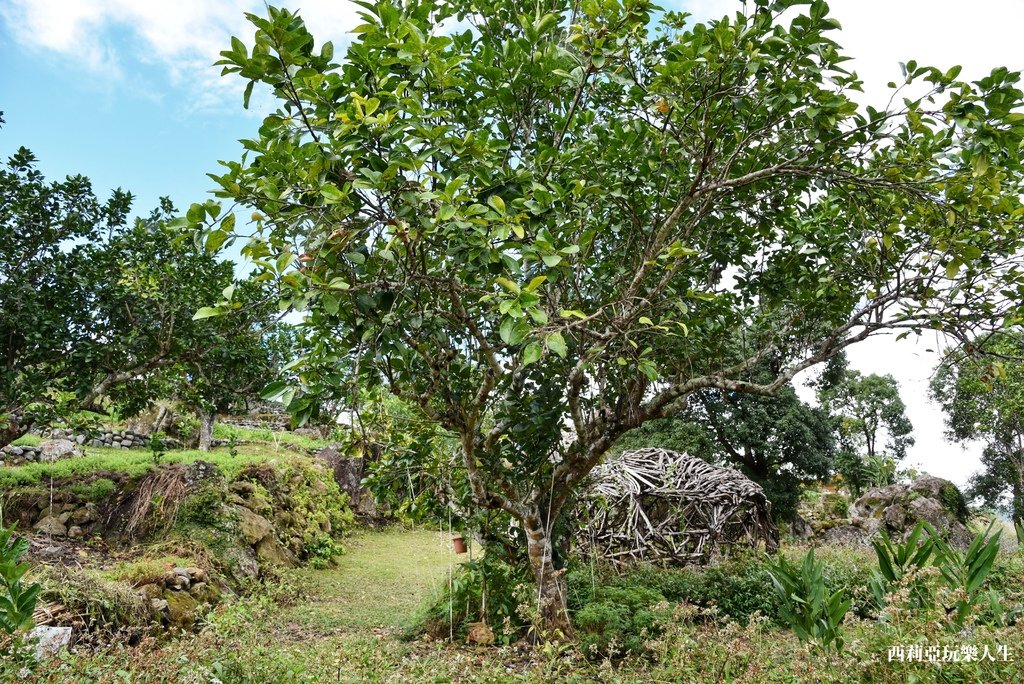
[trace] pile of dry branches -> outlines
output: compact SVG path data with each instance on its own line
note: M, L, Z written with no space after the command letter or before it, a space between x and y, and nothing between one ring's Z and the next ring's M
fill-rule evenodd
M778 548L778 530L771 517L771 506L761 487L734 469L713 465L695 457L659 448L649 448L624 453L596 467L579 506L589 547L583 550L616 562L647 561L662 563L707 562L726 546L743 544L755 547L762 538L768 553L775 553Z

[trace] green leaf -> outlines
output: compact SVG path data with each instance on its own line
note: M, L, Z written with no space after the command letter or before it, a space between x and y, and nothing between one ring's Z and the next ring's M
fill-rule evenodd
M509 317L504 319L499 329L499 334L503 342L510 344L512 339L514 326L515 326L515 320Z
M451 205L443 205L438 209L437 216L437 220L441 222L447 221L453 218L456 213L455 207Z
M549 255L544 255L542 258L543 262L549 267L554 267L561 263L563 259L562 257L556 254Z
M535 277L534 277L524 289L527 292L534 292L542 284L547 280L547 275L540 275Z
M331 183L326 183L320 187L320 193L326 204L333 204L338 203L344 200L344 194L336 186Z
M206 239L205 248L208 253L213 253L219 250L222 245L226 242L230 235L222 229L215 229L208 234Z
M288 385L286 381L280 380L272 382L265 387L260 393L261 398L265 400L273 400L281 394Z
M523 361L524 365L529 365L539 360L542 354L542 347L536 342L532 342L527 344L523 351Z
M495 280L498 284L510 292L517 294L521 292L519 285L505 277L497 277Z
M328 292L324 292L321 296L321 302L326 312L331 315L337 314L339 310L339 303L338 299Z
M224 315L226 311L218 307L202 307L193 315L192 320L200 320L217 316Z
M565 358L568 352L566 344L564 339L560 332L554 332L547 337L546 340L548 348L561 357Z

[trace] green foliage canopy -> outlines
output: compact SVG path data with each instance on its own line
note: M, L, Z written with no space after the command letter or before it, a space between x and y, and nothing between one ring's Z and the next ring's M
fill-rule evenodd
M931 383L932 396L945 410L949 437L960 442L979 439L985 442L981 458L982 470L972 476L967 493L969 498L980 498L990 506L1003 508L1008 495L1010 513L1015 523L1024 523L1024 361L1024 335L1016 328L1005 334L994 335L977 341L973 354L961 353L951 355L939 367Z
M547 527L576 487L622 432L676 411L691 393L706 388L771 395L795 374L882 330L946 329L965 338L1014 314L1021 294L1021 142L1024 131L1019 75L1000 68L976 83L960 81L958 67L946 71L907 62L907 80L921 94L895 100L890 110L860 109L849 96L861 86L832 37L838 27L823 1L757 0L745 12L700 25L677 13L658 14L648 0L599 2L361 2L363 21L340 64L330 43L319 47L297 14L277 8L250 18L257 32L249 45L235 38L219 64L247 81L246 102L255 85L268 86L279 101L239 160L224 162L219 194L252 210L256 233L242 247L263 277L282 285L282 305L305 313L312 344L300 372L301 390L330 392L351 382L381 383L459 438L460 457L477 505L507 512L527 531L529 557L544 597L557 596ZM221 220L202 209L190 218L216 247L235 235L233 214ZM784 359L774 379L745 380L746 372L771 354Z
M96 199L88 179L80 175L49 183L35 167L36 159L28 149L20 148L0 171L0 444L6 444L36 423L55 419L58 407L67 412L90 406L118 386L122 400L146 403L151 373L180 360L201 355L207 326L191 319L198 302L218 298L232 279L232 264L219 261L188 239L181 229L188 222L172 219L173 207L166 201L148 217L129 222L132 195L117 189L105 203Z

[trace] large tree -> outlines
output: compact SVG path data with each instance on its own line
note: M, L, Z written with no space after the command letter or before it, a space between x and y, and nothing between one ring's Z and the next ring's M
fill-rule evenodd
M801 371L880 331L942 329L963 337L996 324L1021 296L1021 97L1016 74L1001 68L974 84L957 80L958 68L944 71L911 63L890 109L860 109L849 95L861 86L831 37L839 26L822 2L756 0L742 13L704 24L657 10L646 0L568 2L390 0L362 4L364 21L339 64L329 43L318 48L298 15L278 8L250 18L257 30L249 46L235 38L220 63L254 85L268 86L281 103L246 144L247 153L217 176L221 195L254 211L255 234L242 247L261 273L282 283L282 304L304 313L312 343L300 380L310 393L343 385L345 367L365 383L381 383L459 439L461 464L477 506L504 511L521 527L545 625L566 628L561 575L553 565L552 524L575 489L623 432L677 411L699 389L772 395ZM773 378L749 380L746 373L770 355L782 359ZM232 229L205 218L208 239L223 243Z
M800 495L800 485L827 479L834 465L836 439L831 416L823 409L812 406L801 400L792 386L786 385L772 397L710 388L694 392L685 408L675 417L651 421L622 437L616 444L616 449L650 446L677 448L709 461L732 465L763 486L777 517L788 520L795 514ZM779 370L768 363L761 363L747 374L746 381L772 382Z
M895 463L906 455L907 450L914 444L912 423L906 415L906 407L900 395L898 383L892 375L864 374L853 369L843 368L835 381L820 388L818 393L820 402L832 416L840 450L837 458L839 469L854 495L858 496L866 486L890 484L895 475Z
M117 387L126 393L146 391L145 377L185 359L196 359L205 351L206 322L191 320L199 303L220 296L233 279L233 267L199 247L180 230L187 221L172 219L173 209L168 201L150 215L130 222L131 194L118 190L105 202L98 201L87 178L77 175L57 182L48 182L38 170L33 153L21 147L0 171L0 447L28 431L32 426L54 420L57 406L71 412L83 408L94 408ZM136 403L145 403L145 397L135 396Z
M982 439L985 443L981 458L982 470L972 475L967 493L969 498L979 498L992 507L1003 508L1009 498L1009 511L1014 522L1024 524L1024 360L1024 336L1018 328L1006 334L994 335L978 341L978 346L969 353L950 354L940 365L931 383L932 396L945 410L949 437L959 442ZM981 349L992 353L987 356L980 354Z
M292 327L279 322L276 303L263 286L243 282L231 290L231 301L237 312L235 316L212 318L207 322L203 355L178 363L170 372L174 396L196 411L200 422L198 447L202 451L210 451L216 417L258 397L267 385L276 380L284 367L293 360L295 337ZM201 310L197 315L205 318L205 312Z

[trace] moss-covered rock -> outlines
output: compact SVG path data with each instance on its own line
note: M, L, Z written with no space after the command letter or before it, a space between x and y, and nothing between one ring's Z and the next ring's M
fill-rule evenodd
M191 628L195 623L199 606L198 601L185 591L167 591L162 595L167 604L167 616L169 623L173 626L181 628Z

